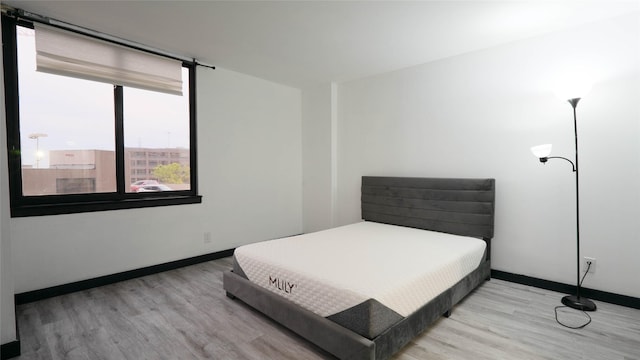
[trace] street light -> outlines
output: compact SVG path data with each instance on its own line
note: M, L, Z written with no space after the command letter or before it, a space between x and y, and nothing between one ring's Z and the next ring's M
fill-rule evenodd
M44 133L33 133L28 135L29 140L30 139L35 139L36 141L36 168L39 168L39 162L43 155L40 151L39 148L39 138L43 137L47 137L48 135Z

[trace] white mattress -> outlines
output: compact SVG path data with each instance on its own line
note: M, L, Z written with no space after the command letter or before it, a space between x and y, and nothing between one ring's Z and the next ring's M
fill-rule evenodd
M476 269L482 260L486 244L480 239L372 222L362 222L319 232L247 245L237 248L234 253L237 262L250 281L284 297L321 316L326 317L347 309L373 298L402 316L407 316Z

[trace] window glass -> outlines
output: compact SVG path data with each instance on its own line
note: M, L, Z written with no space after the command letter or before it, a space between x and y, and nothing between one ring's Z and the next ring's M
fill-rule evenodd
M136 159L134 167L125 167L125 182L131 185L127 188L127 192L142 192L144 188L137 187L134 183L141 180L154 180L167 186L161 187L161 191L178 190L190 190L190 143L189 92L189 74L188 69L183 69L183 95L175 95L125 87L123 92L125 159L127 164L132 164L131 160Z
M19 108L20 112L20 133L22 173L22 190L24 196L84 193L116 192L114 105L113 85L48 74L36 71L34 30L18 26L17 31L18 71L20 86Z
M197 195L195 165L195 114L191 113L195 70L195 63L184 62L177 73L182 79L182 95L177 91L167 93L136 89L120 85L116 79L113 84L36 71L36 35L30 23L24 20L17 21L3 13L2 20L4 85L10 196L12 217L34 216L200 203L202 197Z

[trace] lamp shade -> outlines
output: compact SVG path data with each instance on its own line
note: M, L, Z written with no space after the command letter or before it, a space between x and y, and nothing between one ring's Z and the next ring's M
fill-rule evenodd
M544 145L539 145L531 147L531 150L534 155L538 158L544 158L548 157L551 153L552 149L552 144L542 144Z

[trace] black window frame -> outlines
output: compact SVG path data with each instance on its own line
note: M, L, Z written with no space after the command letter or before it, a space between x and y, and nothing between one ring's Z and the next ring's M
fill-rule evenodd
M196 86L195 62L183 62L182 66L189 70L189 111L190 141L189 151L190 155L190 189L162 192L127 193L129 184L125 183L125 161L123 105L123 86L114 85L116 179L117 192L58 195L23 196L20 134L19 86L17 48L17 26L33 28L33 22L7 16L2 14L2 22L3 61L8 163L11 212L11 217L22 217L90 212L201 203L203 198L197 193L196 96L195 92Z

